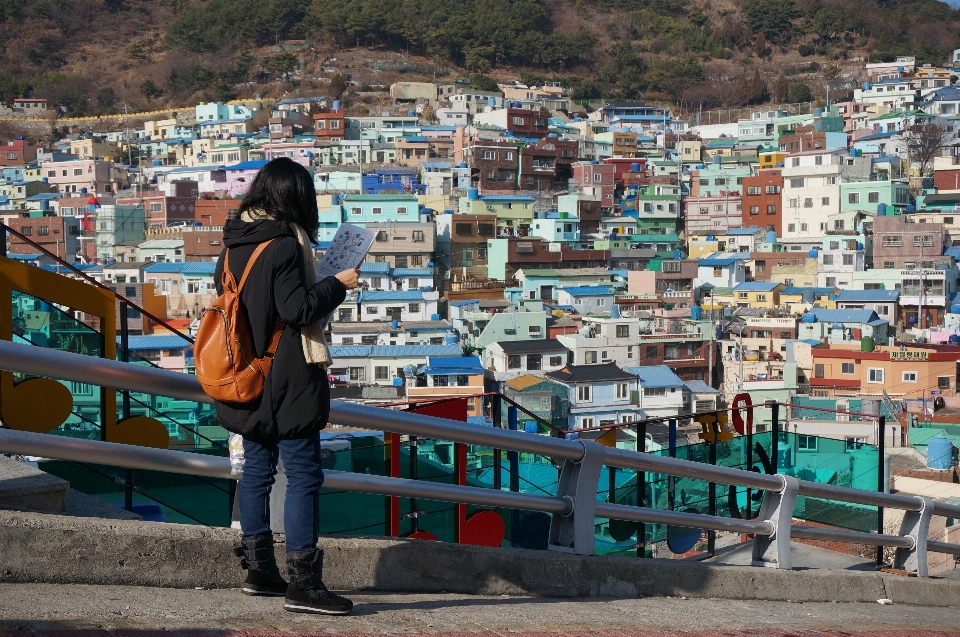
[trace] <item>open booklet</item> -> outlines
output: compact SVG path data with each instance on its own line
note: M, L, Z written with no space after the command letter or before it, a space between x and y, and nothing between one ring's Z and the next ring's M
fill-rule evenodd
M342 224L332 240L322 259L316 267L316 276L318 281L346 270L358 267L363 261L375 238L375 233L365 228L348 224Z

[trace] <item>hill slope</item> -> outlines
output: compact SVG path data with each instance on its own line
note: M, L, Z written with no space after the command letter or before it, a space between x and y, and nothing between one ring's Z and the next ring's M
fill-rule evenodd
M276 80L302 58L303 92L322 92L334 70L377 84L436 76L447 79L487 74L500 79L557 80L575 88L577 98L648 98L701 106L734 106L804 96L797 84L809 84L815 97L830 82L835 90L848 88L865 59L886 59L898 54L916 54L920 62L943 63L953 49L960 48L960 12L935 0L544 0L0 0L0 101L33 93L81 114L116 111L124 102L136 108L183 104L192 99L224 99L292 88ZM274 51L271 45L291 39L305 39L314 49L285 55ZM371 64L369 60L389 61L388 51L401 52L402 62ZM346 49L363 49L346 63Z

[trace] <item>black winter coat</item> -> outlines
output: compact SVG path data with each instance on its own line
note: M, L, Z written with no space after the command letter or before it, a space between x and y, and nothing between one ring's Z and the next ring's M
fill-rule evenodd
M285 323L272 367L265 380L263 394L258 400L247 403L215 403L216 412L222 426L228 430L256 440L269 441L310 436L325 427L328 421L330 396L326 371L315 365L307 365L302 348L300 328L322 319L342 303L346 295L346 287L335 277L329 277L308 288L306 284L304 260L296 236L272 220L242 221L229 219L224 228L224 246L215 273L217 293L222 294L221 278L226 247L230 249L228 266L239 284L248 260L259 243L274 239L255 264L241 293L241 301L247 312L258 358L263 356L278 317Z

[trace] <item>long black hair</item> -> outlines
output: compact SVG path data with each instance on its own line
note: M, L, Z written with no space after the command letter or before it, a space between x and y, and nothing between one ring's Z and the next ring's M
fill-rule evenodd
M301 165L286 157L279 157L270 161L257 173L239 208L238 216L249 210L263 210L286 228L293 223L299 224L311 239L316 239L319 225L315 186L309 171Z

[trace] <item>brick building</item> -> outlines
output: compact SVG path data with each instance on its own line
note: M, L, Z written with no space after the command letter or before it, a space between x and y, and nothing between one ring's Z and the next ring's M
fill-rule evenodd
M182 230L184 257L186 262L216 261L223 248L223 228L197 227L189 227Z
M589 196L593 196L599 199L600 206L606 208L612 208L614 204L614 194L616 187L615 176L616 166L609 164L603 164L592 162L580 161L572 165L573 178L577 183L579 191Z
M0 166L7 166L29 164L36 161L37 153L37 147L21 138L1 144L0 145Z
M552 250L550 242L534 238L507 239L507 253L506 274L507 280L512 279L519 269L532 267L547 268L607 268L610 257L610 250L583 250L574 249L565 244L561 244L559 250Z
M743 177L742 190L742 227L754 226L777 232L777 236L782 236L782 195L783 181L782 170L778 169L761 170L757 176Z
M52 253L67 261L72 262L76 259L80 249L80 219L75 217L62 217L46 215L37 217L18 217L10 220L8 224L10 228L19 232ZM37 248L11 233L8 237L8 251L13 254L38 254Z
M568 180L573 177L573 164L579 160L579 145L577 141L546 138L533 144L525 145L509 138L474 138L468 141L462 152L470 163L472 181L483 191L549 190L556 186L566 186Z
M929 223L919 224L910 222L905 215L875 216L873 222L873 268L900 269L933 268L935 259L943 255L944 223Z
M201 199L194 202L194 220L206 227L217 227L222 228L228 219L235 218L239 211L241 200L235 199Z
M314 132L318 141L340 141L344 138L345 132L345 118L343 109L340 105L340 102L333 102L333 108L326 112L318 113L313 114Z

